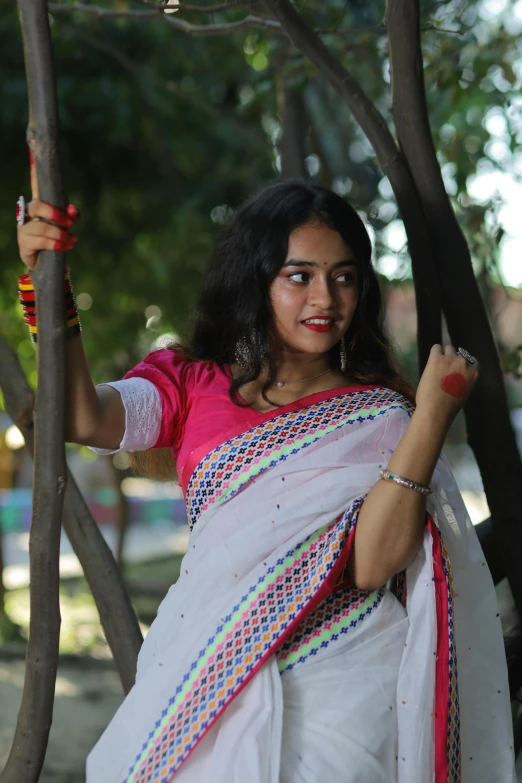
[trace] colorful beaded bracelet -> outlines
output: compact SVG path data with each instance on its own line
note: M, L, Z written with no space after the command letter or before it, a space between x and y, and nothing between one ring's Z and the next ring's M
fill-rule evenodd
M23 309L24 319L28 327L32 341L36 344L38 331L34 285L29 274L23 274L18 279L18 293ZM81 333L81 325L76 302L70 279L70 269L66 265L64 279L64 313L66 325L66 337L69 338Z

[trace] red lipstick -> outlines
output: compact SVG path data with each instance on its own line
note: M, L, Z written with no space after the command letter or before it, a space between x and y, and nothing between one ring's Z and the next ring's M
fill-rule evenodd
M329 324L307 323L304 322L303 325L307 328L312 330L316 332L328 332L333 328L334 322L330 322Z
M316 315L302 321L302 324L313 331L320 332L326 332L330 331L333 327L336 321L336 319L328 316Z

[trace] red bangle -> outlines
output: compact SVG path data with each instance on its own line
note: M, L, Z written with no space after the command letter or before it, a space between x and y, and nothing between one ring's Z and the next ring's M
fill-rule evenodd
M26 273L19 276L18 281L18 293L22 306L24 319L29 329L32 341L36 344L38 331L35 295L34 287L30 275ZM64 316L66 327L66 337L70 338L81 332L81 326L76 302L70 279L70 269L66 265L64 279Z

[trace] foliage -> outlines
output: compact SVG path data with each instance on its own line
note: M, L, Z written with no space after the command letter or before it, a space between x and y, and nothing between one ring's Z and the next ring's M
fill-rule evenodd
M281 132L281 106L277 90L278 78L304 95L307 118L303 132L308 150L307 165L310 176L344 193L365 216L375 232L378 269L392 279L409 277L409 262L391 189L376 163L373 152L345 107L308 62L279 36L255 28L220 37L192 38L157 22L129 19L101 20L87 14L65 14L54 17L53 30L58 67L64 162L71 200L83 209L78 247L70 257L75 288L83 306L93 305L82 313L86 346L96 381L121 374L149 348L156 335L170 330L185 335L212 244L215 228L228 209L277 173L277 142ZM477 271L487 282L500 280L496 262L503 235L499 197L477 203L469 193L475 173L504 169L520 175L521 52L520 23L514 9L502 0L426 2L423 6L422 34L430 118L443 176L471 246ZM17 266L13 211L14 198L28 187L25 143L26 99L21 46L16 17L13 12L0 18L0 45L5 54L0 69L5 158L3 198L0 203L0 330L17 349L34 382L33 349L25 334L14 292ZM307 3L302 10L307 23L323 32L323 40L352 72L390 124L392 113L383 3L331 1ZM208 16L181 11L179 16L202 23L237 20L242 14L236 9Z
M61 113L64 168L72 202L82 209L77 252L69 256L76 294L87 293L92 299L92 309L81 312L87 349L96 377L114 377L139 358L155 334L145 327L153 305L156 318L150 325L185 333L200 279L208 259L216 225L210 216L220 204L235 204L274 175L271 150L260 124L260 106L242 108L240 90L258 77L245 63L243 51L231 40L193 41L158 26L142 26L125 21L102 30L96 21L80 27L53 24ZM13 225L13 203L18 192L28 192L27 151L24 139L27 114L22 52L15 14L0 18L0 45L5 54L0 67L5 157L3 198L0 209L0 239L3 261L0 271L0 331L18 350L34 381L33 348L26 335L15 294L16 274L20 272ZM124 59L123 65L97 46L102 43Z

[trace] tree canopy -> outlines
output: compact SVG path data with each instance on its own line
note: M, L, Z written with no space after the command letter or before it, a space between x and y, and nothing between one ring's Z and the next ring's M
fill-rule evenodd
M78 248L69 258L85 331L84 336L96 381L119 374L146 351L159 334L172 331L185 336L217 228L232 207L278 173L282 115L281 84L303 100L302 141L307 175L346 195L376 232L377 266L384 278L401 279L409 277L409 261L391 188L376 163L373 150L336 94L280 32L253 27L210 37L188 35L154 19L137 19L124 13L143 8L143 4L117 4L121 16L105 19L63 3L53 14L53 31L58 77L64 168L70 199L82 209ZM517 10L501 0L424 2L423 7L423 46L431 123L444 177L473 252L477 272L498 283L496 264L503 230L497 219L502 197L479 203L469 192L475 174L497 169L520 175L521 20ZM0 19L0 44L5 55L0 66L4 147L4 197L0 205L0 243L4 258L0 274L0 330L16 348L34 380L33 347L27 338L15 294L18 263L13 216L16 197L29 189L26 141L27 102L22 50L15 13ZM385 5L331 0L327 3L308 2L301 13L339 58L346 63L387 120L390 116L389 65L384 24ZM249 14L232 5L231 9L204 14L180 8L175 17L202 25L233 23ZM262 11L261 4L252 3L251 15Z

